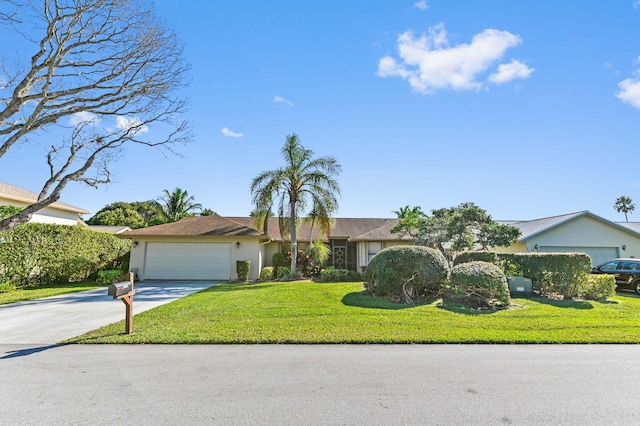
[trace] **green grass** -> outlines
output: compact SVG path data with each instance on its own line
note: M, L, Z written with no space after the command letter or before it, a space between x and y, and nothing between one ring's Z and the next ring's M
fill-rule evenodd
M0 305L37 299L85 290L90 290L101 286L93 282L88 282L86 283L72 283L60 285L43 286L36 288L29 288L19 289L5 293L0 293Z
M556 301L543 298L513 298L514 308L497 312L475 311L456 305L443 304L439 299L417 306L408 306L370 297L363 292L361 283L324 284L305 282L287 283L227 284L209 289L135 316L133 335L124 335L124 321L100 329L70 340L66 343L160 343L164 344L203 343L640 343L640 299L617 296L604 303L589 301Z

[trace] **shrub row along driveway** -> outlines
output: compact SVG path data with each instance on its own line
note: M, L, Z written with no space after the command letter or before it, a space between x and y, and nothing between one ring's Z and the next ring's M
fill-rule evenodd
M107 295L107 287L103 288L0 306L0 344L52 344L124 319L125 313L125 304ZM211 282L146 282L135 284L136 293L134 297L134 315L218 284Z

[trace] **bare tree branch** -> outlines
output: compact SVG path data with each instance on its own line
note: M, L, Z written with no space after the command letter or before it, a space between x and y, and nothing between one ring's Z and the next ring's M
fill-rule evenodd
M3 61L3 72L0 76L0 159L13 147L21 144L36 131L46 130L55 134L67 134L60 143L50 148L46 156L50 177L44 184L36 203L26 208L20 215L0 221L0 230L29 220L31 214L57 200L67 183L77 181L94 186L110 182L109 165L116 159L125 145L135 144L164 148L173 153L172 144L188 142L191 138L190 125L182 118L187 102L174 93L187 84L185 77L190 67L183 61L183 48L177 37L155 14L152 7L143 0L44 0L38 11L29 0L12 0L12 4L19 8L10 23L0 15L0 30L12 31L21 23L37 26L41 38L32 40L34 53L10 73Z

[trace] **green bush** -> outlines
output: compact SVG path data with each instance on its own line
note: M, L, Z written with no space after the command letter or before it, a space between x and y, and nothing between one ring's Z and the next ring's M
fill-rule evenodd
M249 261L242 261L238 260L237 262L236 260L236 266L237 276L239 281L247 281L249 277L250 267L251 262Z
M603 301L615 295L616 283L613 275L601 274L603 275L589 275L587 279L579 286L578 293L580 297L590 300Z
M466 251L457 255L454 260L454 266L463 263L475 261L481 261L490 263L497 264L498 260L498 256L497 253L488 251Z
M434 249L422 246L393 246L382 250L372 258L365 272L365 288L375 295L388 297L393 300L411 303L416 300L426 297L430 294L438 292L447 279L449 268L447 261L441 253Z
M339 269L331 267L330 268L322 269L320 272L320 280L326 282L348 282L361 281L362 279L361 275L356 271L344 269Z
M122 271L117 269L110 269L108 270L104 270L98 271L97 276L96 282L99 284L110 284L115 281L124 281L128 279L126 274Z
M293 281L300 280L304 278L304 275L301 270L297 269L294 271L290 271L286 274L281 277L282 282L283 281Z
M9 293L16 290L17 289L15 285L15 284L12 283L8 281L4 282L0 282L0 293Z
M43 284L75 282L81 281L103 269L114 269L120 266L117 261L130 251L131 242L117 237L112 234L94 231L75 226L35 223L27 223L1 233L4 243L0 244L0 269L4 276L3 281L9 282L18 287Z
M278 252L273 255L272 259L272 263L274 267L288 267L290 264L290 260L289 260L287 255L283 253Z
M491 263L480 261L472 261L457 265L452 268L449 282L450 286L445 295L446 300L458 301L472 308L489 308L504 307L510 305L510 297L508 285L505 274L499 267Z
M274 279L278 279L282 278L286 276L290 273L290 268L285 266L276 266L278 267L274 267L275 274Z
M262 281L270 281L274 279L274 267L270 266L266 266L268 267L263 267L262 271L261 271L259 279Z
M580 284L587 280L591 270L591 260L589 256L583 253L514 253L512 254L499 254L499 262L505 275L526 277L532 280L533 289L541 294L557 294L569 299L577 296Z

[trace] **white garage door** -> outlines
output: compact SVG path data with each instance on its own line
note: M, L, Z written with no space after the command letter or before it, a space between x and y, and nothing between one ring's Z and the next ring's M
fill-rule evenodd
M595 266L615 258L619 257L617 247L572 247L550 246L541 246L539 250L542 252L574 252L585 253L589 255L592 261L592 265Z
M206 280L230 280L230 263L231 247L229 243L148 243L146 249L145 269L144 273L145 279Z

